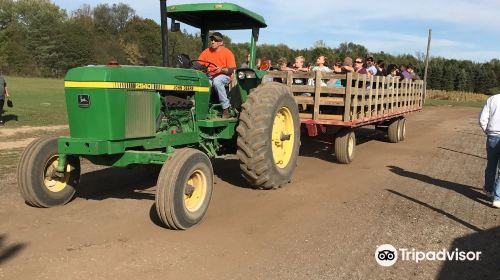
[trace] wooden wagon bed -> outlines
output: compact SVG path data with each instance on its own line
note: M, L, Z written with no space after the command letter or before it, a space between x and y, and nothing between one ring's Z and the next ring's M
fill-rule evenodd
M314 124L333 125L349 127L355 127L377 123L402 116L411 112L422 110L422 99L424 88L424 84L422 80L413 81L405 79L400 82L399 77L368 76L355 73L341 74L336 74L317 72L306 72L274 71L269 73L264 77L263 82L268 82L272 81L286 84L290 89L299 105L301 122L307 124ZM340 80L342 86L335 86L335 80Z

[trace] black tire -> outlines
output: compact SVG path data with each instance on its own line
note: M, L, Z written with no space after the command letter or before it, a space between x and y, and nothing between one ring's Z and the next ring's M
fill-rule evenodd
M51 137L49 138L40 138L33 141L27 146L21 155L17 170L17 177L18 185L21 195L27 204L36 207L43 207L47 208L66 204L74 197L79 180L81 171L79 158L75 156L67 156L67 163L69 163L71 170L65 172L62 178L55 176L54 171L58 156L57 137Z
M404 141L406 137L406 120L405 118L401 118L398 122L399 137L399 141Z
M400 140L399 120L400 119L395 119L389 124L387 133L388 135L388 141L392 143L398 143Z
M175 151L172 157L167 160L161 169L158 180L155 200L156 210L159 217L163 224L170 229L183 230L192 227L200 222L208 209L212 194L213 188L213 169L209 158L203 152L190 148L183 148ZM190 180L195 180L194 186L187 183ZM194 201L194 205L188 205ZM189 189L190 186L195 188ZM196 198L199 198L198 202Z
M354 158L354 154L356 143L356 139L354 131L351 129L343 129L337 133L335 140L335 155L336 159L339 163L348 164L352 162Z
M290 182L297 163L300 145L300 121L296 102L286 86L280 83L271 82L261 85L254 90L243 105L237 130L238 134L237 144L238 148L237 152L243 176L252 187L263 189L271 189L280 187ZM273 142L273 128L276 120L281 121L285 128L286 132L280 132L279 140ZM278 157L276 160L273 150Z

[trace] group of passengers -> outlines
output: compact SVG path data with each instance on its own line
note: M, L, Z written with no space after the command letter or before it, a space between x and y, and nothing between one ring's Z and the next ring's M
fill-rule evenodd
M386 68L384 60L377 60L376 63L372 56L367 57L365 62L364 58L358 57L353 61L351 57L345 57L343 61L341 59L337 59L331 68L327 66L328 64L327 59L324 55L320 55L316 60L316 64L314 66L305 64L305 58L302 56L295 57L295 64L288 63L286 59L282 58L278 60L277 67L273 69L275 70L299 72L320 71L326 73L345 74L350 72L352 73L365 74L369 77L374 76L399 77L401 79L419 80L420 78L411 64L406 65L402 63L399 67L394 64L389 64Z

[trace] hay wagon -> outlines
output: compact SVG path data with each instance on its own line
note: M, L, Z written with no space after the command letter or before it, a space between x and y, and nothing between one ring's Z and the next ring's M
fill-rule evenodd
M286 84L299 106L299 114L303 128L309 136L316 136L327 133L334 136L335 157L339 163L349 163L353 161L356 142L354 128L370 125L375 125L376 129L387 130L388 142L395 143L405 140L406 135L406 115L412 112L421 111L423 104L424 81L420 80L411 81L407 79L401 80L397 77L372 76L362 75L356 73L340 74L313 72L272 71L263 80L267 82L276 82Z

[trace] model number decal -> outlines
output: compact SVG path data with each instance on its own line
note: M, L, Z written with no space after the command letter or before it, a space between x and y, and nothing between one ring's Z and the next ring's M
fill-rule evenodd
M194 86L184 85L174 85L174 90L185 91L194 91Z
M139 83L135 83L135 88L138 89L148 89L150 90L155 89L155 85L153 84Z

